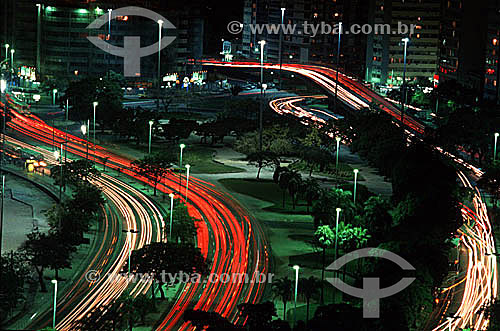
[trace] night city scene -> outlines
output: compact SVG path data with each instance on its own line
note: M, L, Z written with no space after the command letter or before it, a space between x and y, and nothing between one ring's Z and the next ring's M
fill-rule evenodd
M0 331L268 331L500 331L500 153L497 149L500 135L500 0L50 0L0 0Z

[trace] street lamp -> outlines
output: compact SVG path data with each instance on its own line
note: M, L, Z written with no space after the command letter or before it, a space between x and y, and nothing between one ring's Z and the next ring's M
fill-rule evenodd
M14 56L15 50L13 49L12 48L10 52L11 54L11 67L14 68Z
M340 208L336 208L336 222L335 239L335 261L337 260L338 250L338 229L339 219L340 213L342 209Z
M297 302L298 286L299 272L300 266L296 265L294 265L293 268L295 271L295 284L294 303L294 312L293 329L295 329L296 325L297 307Z
M357 169L355 169L353 170L354 174L354 190L353 199L355 205L356 202L356 197L357 183L357 179L359 170Z
M5 185L5 176L2 176L2 189L1 202L0 221L0 255L1 257L2 249L2 245L3 229L4 209L4 205Z
M402 39L402 40L404 44L404 66L403 73L402 94L402 100L401 105L402 103L401 112L401 125L403 129L403 136L404 134L404 116L405 108L406 88L406 76L407 56L407 49L410 39L406 37Z
M340 22L339 25L338 45L337 50L336 69L336 73L335 92L334 107L334 111L337 111L337 104L338 86L339 72L340 52L341 43L342 27L342 22Z
M336 171L338 177L339 158L339 154L340 144L341 138L339 137L334 138L336 139Z
M0 160L0 168L3 166L4 153L5 149L5 133L6 127L7 103L7 99L5 93L7 85L7 81L3 79L1 80L0 81L0 89L1 93L4 97L4 107L2 119L3 119L2 124L2 152ZM3 173L3 169L0 169L1 172L2 171Z
M264 47L266 43L265 39L258 42L261 46L260 51L261 68L260 77L260 100L259 121L259 151L262 151L262 142L263 120L263 98L264 88L263 89L264 76L263 78L264 72L263 64L264 56Z
M494 136L494 150L493 161L496 161L497 149L497 144L498 138L500 134L500 133L495 133Z
M152 121L151 119L149 122L149 144L148 153L151 154L151 150L152 134L152 127L154 123L153 119Z
M87 125L83 124L81 126L81 131L86 140L86 158L88 161L88 141L86 133L87 133Z
M182 168L182 162L183 154L183 150L186 146L185 144L181 144L179 145L180 149L180 160L179 167Z
M63 170L63 157L62 159L63 153L63 144L60 144L60 151L56 150L54 152L54 156L57 161L59 161L60 168L60 172L59 195L59 203L61 203L62 196Z
M280 63L279 78L279 83L280 91L282 88L282 43L283 35L284 21L284 17L286 8L282 7L281 10L282 15L281 16L281 27L280 31L279 50L279 59Z
M5 45L5 51L6 49L5 54L5 59L7 62L8 58L8 50L10 46L9 44L5 44L4 47Z
M52 327L55 331L56 329L56 317L57 303L57 299L58 283L57 279L54 279L50 281L54 284L54 290L53 309L53 319Z
M188 192L189 180L190 166L188 163L186 166L187 171L186 188L186 192L185 196L186 202L187 204Z
M158 63L157 82L157 111L159 111L160 106L160 80L161 60L161 47L162 29L164 21L162 20L158 20L157 22L159 27L158 48Z
M53 105L55 105L56 101L56 95L58 91L57 89L53 89L52 91L53 95Z
M129 244L128 264L128 278L130 281L131 267L131 260L132 242L132 234L136 234L140 232L138 230L130 229L128 230L122 230L122 232L127 233L127 236Z
M93 140L94 146L96 143L96 107L98 106L98 102L96 101L94 101L93 104Z
M169 235L169 240L171 240L172 231L173 219L173 211L174 195L175 194L171 193L169 195L171 201L170 206L170 218Z

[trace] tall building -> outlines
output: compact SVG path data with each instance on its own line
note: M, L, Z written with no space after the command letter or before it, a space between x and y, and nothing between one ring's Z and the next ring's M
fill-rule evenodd
M487 99L498 99L499 94L498 86L500 79L499 72L500 46L500 0L491 0L478 2L470 0L451 0L443 2L438 77L440 82L453 79L465 86L476 90Z
M279 63L280 34L271 32L264 28L260 33L253 33L251 26L280 25L282 21L282 12L281 8L285 8L283 19L284 24L295 27L294 33L283 33L282 46L282 57L284 62L321 63L335 66L337 58L338 34L319 32L315 35L304 33L304 24L320 26L322 23L332 28L336 26L341 22L346 26L356 23L366 23L366 11L361 0L298 0L294 1L288 0L245 0L243 16L242 55L248 58L256 59L260 58L260 49L258 41L265 40L266 44L264 53L266 61ZM343 69L356 75L364 75L364 59L366 36L362 35L346 35L341 37L341 57L340 64ZM350 54L358 54L362 56L350 56ZM309 32L313 32L310 27ZM324 31L328 31L327 27Z
M391 34L372 34L368 36L366 56L366 80L376 85L401 85L403 80L404 62L404 44L401 40L406 37L410 38L407 49L407 59L406 76L407 80L422 78L432 80L437 70L438 61L439 26L440 18L441 0L374 0L370 2L369 19L369 24L387 24L391 26ZM403 28L398 32L398 26L404 26L409 27L406 34ZM411 30L411 24L415 24L415 29Z
M7 23L2 36L3 43L8 43L15 52L14 64L16 68L23 66L36 67L40 77L67 78L89 75L95 76L103 75L109 70L123 73L123 58L111 55L95 46L88 40L86 36L97 36L114 46L123 47L124 36L140 36L142 47L156 43L158 39L158 24L150 19L138 16L120 16L98 29L87 29L88 25L100 16L105 15L111 10L128 5L142 6L159 13L172 23L177 28L173 30L163 30L164 34L177 36L174 42L162 50L162 74L169 72L185 72L194 68L186 67L187 60L191 58L202 58L203 48L204 20L200 13L189 6L168 6L158 1L125 1L43 0L35 2L30 0L3 0L6 11L4 17ZM140 80L155 78L157 74L157 54L141 58L141 69Z

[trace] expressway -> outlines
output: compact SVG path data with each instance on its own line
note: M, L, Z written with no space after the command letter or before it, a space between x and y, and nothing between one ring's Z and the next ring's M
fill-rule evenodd
M442 315L450 315L458 317L449 321L443 316L438 323L432 327L432 331L458 330L465 328L471 328L475 330L485 330L489 324L482 308L498 295L498 278L497 261L495 255L496 249L493 232L485 204L479 191L461 170L457 174L464 187L474 190L474 195L471 206L463 205L462 214L466 225L459 230L461 247L465 248L468 260L466 273L463 279L457 280L457 284L463 288L458 309L452 312L444 310ZM407 133L418 137L425 133L425 126L409 116L401 117L401 111L390 102L355 79L339 72L338 98L347 108L353 111L361 111L374 103L382 110L391 115L397 125L404 124ZM305 118L316 123L320 126L324 124L326 119L336 119L336 115L315 109L306 109L299 104L308 98L324 98L324 96L300 96L275 99L268 103L272 110L279 114L291 114L301 120ZM330 68L318 66L294 64L283 64L283 70L299 74L310 79L322 87L330 94L334 96L336 85L336 71ZM480 169L468 163L459 157L445 151L437 146L433 147L462 167L468 169L474 178L480 177L483 173ZM235 62L231 63L207 60L202 61L203 65L233 68L261 68L260 64L251 62ZM265 69L279 70L279 66L272 64L264 64Z
M268 284L258 282L257 275L270 273L270 249L263 231L258 222L250 216L248 212L229 196L219 192L213 184L202 181L191 176L187 202L185 198L185 191L179 192L179 181L185 181L185 176L169 173L158 186L159 191L166 193L174 192L177 199L185 201L192 216L203 219L197 235L197 241L202 253L211 263L210 272L217 274L248 274L249 282L238 282L192 283L186 284L169 313L158 323L157 330L193 330L193 325L183 321L183 312L189 308L202 309L217 312L234 322L242 323L238 313L237 305L246 302L259 302ZM21 112L21 106L14 100L9 98L8 106L13 118L8 124L9 128L29 139L48 145L58 146L63 143L67 152L80 157L86 157L88 148L88 158L98 163L106 162L106 166L147 184L151 184L147 179L136 174L131 168L131 160L109 152L104 148L86 140L51 127L34 115ZM104 175L95 183L109 191L109 199L114 199L123 217L124 227L142 230L139 235L134 235L132 239L134 249L155 240L160 240L159 234L163 221L161 214L150 209L147 202L126 193L133 191L131 187L121 190L119 181L109 176ZM94 307L104 304L117 297L129 287L126 280L118 281L113 276L113 281L103 277L89 289L86 296L68 313L64 315L58 324L58 329L70 330L72 325ZM125 263L128 250L127 244L122 247L117 259L103 263L108 265L112 273L118 273ZM132 293L145 292L150 284L134 284ZM119 200L125 196L126 201ZM141 193L135 190L136 195Z

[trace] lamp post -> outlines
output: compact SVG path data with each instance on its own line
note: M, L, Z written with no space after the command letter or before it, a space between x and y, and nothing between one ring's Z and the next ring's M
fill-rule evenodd
M279 60L280 64L279 77L279 85L280 91L282 88L282 45L283 35L284 21L284 17L286 8L282 7L281 10L281 27L280 31L279 48Z
M169 240L171 240L172 231L173 219L173 209L174 199L174 195L175 194L171 193L169 195L171 201L170 206L170 217L169 234Z
M122 232L127 233L127 236L129 244L128 264L128 277L130 281L131 267L131 260L132 242L132 234L136 234L140 232L138 230L130 229L128 230L122 230Z
M68 122L69 118L69 99L67 99L66 102L66 115L65 113L66 117L66 122Z
M339 219L340 213L342 209L340 208L336 208L336 222L335 239L335 253L334 251L335 257L335 261L337 260L338 254L338 229Z
M58 162L59 160L60 170L60 179L59 188L60 186L59 193L59 203L61 203L62 193L63 174L63 165L62 161L63 149L63 144L61 144L60 147L60 152L59 150L55 150L54 153L54 157Z
M4 45L5 49L5 59L7 62L8 58L8 50L10 46L9 44L6 44Z
M98 102L96 101L94 101L93 104L93 142L95 147L96 141L96 107L98 106Z
M4 210L4 203L5 185L5 176L2 176L2 180L1 203L0 222L0 256L2 252L2 246L3 228Z
M154 123L153 119L152 121L151 119L149 122L149 144L148 153L151 154L151 150L152 134L152 127Z
M337 111L337 104L338 86L339 72L340 52L341 43L342 27L342 22L340 22L339 25L338 46L337 49L336 68L336 73L335 92L334 107L334 111Z
M183 150L186 146L185 144L181 144L179 145L180 149L180 160L179 167L182 168L183 151Z
M82 126L81 124L81 131L83 135L86 140L86 160L88 160L88 141L86 133L87 133L87 125L83 124Z
M497 144L498 138L500 134L500 133L495 133L494 136L494 150L493 161L496 161L497 149Z
M11 68L14 68L14 56L15 50L13 49L12 48L10 52L11 54Z
M57 104L56 103L56 95L58 91L57 89L53 89L52 92L53 96L52 100L53 98L53 105Z
M263 120L263 92L264 94L263 84L264 78L263 80L264 70L263 66L264 54L264 47L266 43L265 39L258 42L259 43L261 47L260 48L261 71L260 72L260 99L259 120L259 151L262 151L262 142Z
M189 182L190 166L188 163L186 166L187 171L186 186L186 192L185 196L186 202L187 204L188 192Z
M56 320L57 302L58 283L57 279L54 279L51 281L53 285L54 283L54 289L53 308L53 316L52 327L55 331L56 329Z
M158 48L158 63L157 82L157 111L161 110L160 109L160 80L161 60L161 46L162 32L162 28L164 21L162 20L158 20L157 22L159 27Z
M37 71L40 72L41 70L41 4L36 4L37 8L37 44L36 55Z
M353 170L354 174L354 184L353 201L355 205L356 202L356 197L357 183L357 179L359 170L357 169L355 169Z
M340 144L341 138L339 137L334 138L336 139L336 171L338 177L339 158L339 154Z
M2 120L3 118L2 125L2 152L0 160L0 172L3 173L3 163L5 148L5 134L6 124L7 104L7 99L5 94L7 85L7 81L3 79L1 80L0 81L0 89L1 93L4 97L4 106Z
M404 123L405 101L406 95L406 76L407 56L407 47L410 40L408 37L402 39L402 40L404 44L404 66L403 73L402 94L402 99L401 106L402 104L401 111L401 124L403 131L403 137L405 132Z
M295 284L294 303L294 310L293 325L293 329L297 328L296 327L297 306L297 302L298 286L299 272L300 266L296 265L294 265L293 268L295 271Z

